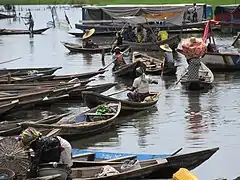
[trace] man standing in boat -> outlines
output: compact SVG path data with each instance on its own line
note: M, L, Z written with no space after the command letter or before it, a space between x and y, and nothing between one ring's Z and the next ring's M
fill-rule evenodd
M131 88L128 88L129 91L132 91L127 94L127 95L130 100L130 101L139 102L143 101L145 98L149 96L149 84L158 84L158 82L157 81L152 79L144 73L144 69L142 67L138 67L136 70L136 74L137 78L135 79Z
M196 3L193 3L193 10L192 15L193 13L192 18L193 16L193 22L198 22L198 21L197 17L198 19L197 11L197 7Z
M29 30L31 34L33 34L34 22L30 9L28 9L29 16L28 19L28 23L27 21L26 25L29 24Z
M22 132L21 135L18 136L18 140L21 146L25 149L32 149L34 152L34 157L31 157L31 164L30 169L29 169L27 174L28 178L34 178L38 176L39 165L43 163L48 163L53 162L60 163L68 165L67 166L66 170L69 172L69 176L67 180L71 180L70 173L71 175L71 166L73 165L72 158L72 148L69 142L66 140L58 136L56 137L42 137L42 135L40 132L33 128L28 128Z
M95 29L93 28L94 29L86 30L85 29L85 33L82 38L83 46L83 48L98 48L98 45L94 43L90 37L95 33Z

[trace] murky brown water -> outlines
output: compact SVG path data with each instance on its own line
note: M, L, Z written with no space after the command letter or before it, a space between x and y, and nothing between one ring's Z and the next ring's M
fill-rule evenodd
M194 171L200 179L211 179L221 177L225 177L232 179L239 175L240 171L238 166L240 142L238 141L240 124L239 120L240 114L240 100L239 96L240 88L240 73L235 73L231 74L216 74L214 87L210 92L203 94L187 93L178 86L174 86L175 77L167 77L162 80L159 76L154 77L159 80L159 85L151 85L151 89L161 91L162 94L156 107L150 111L140 112L124 119L119 120L117 127L108 132L102 134L82 141L71 142L75 148L89 148L107 151L139 153L161 153L172 152L181 147L185 149L181 152L187 152L219 146L220 150L208 161L199 167ZM17 57L23 57L22 59L14 62L2 65L1 68L35 67L48 66L63 66L62 70L57 71L57 74L78 73L95 70L102 67L101 55L85 55L81 54L69 55L67 50L59 41L79 42L78 39L68 34L68 29L64 28L57 28L49 30L42 35L36 35L32 39L28 35L14 36L0 36L0 61L6 60ZM82 102L71 104L67 104L63 103L55 105L50 109L26 111L18 116L24 118L42 116L56 112L64 112L70 110L74 112L82 111L85 108ZM50 11L41 7L41 11L32 11L35 22L35 28L41 28L45 27L47 22L51 20ZM25 29L25 26L20 19L15 21L9 20L0 20L0 28L18 28ZM72 25L81 18L81 9L66 10ZM107 81L111 82L116 80L109 70L104 77L96 77L96 83ZM222 44L231 43L232 37L227 38L219 38L218 42ZM126 86L124 82L120 82L118 86L109 91L114 91ZM64 19L64 9L58 9L59 19ZM111 56L105 56L105 65L111 61ZM123 97L127 94L123 93L115 97ZM192 111L198 113L193 115ZM22 14L26 14L25 10Z

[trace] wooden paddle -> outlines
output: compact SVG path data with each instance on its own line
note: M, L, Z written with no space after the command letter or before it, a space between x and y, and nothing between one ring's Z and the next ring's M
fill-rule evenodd
M171 154L171 156L174 156L175 155L183 149L184 148L179 148L178 150Z
M124 89L113 93L106 95L108 96L112 96L117 94L122 93L126 91L128 91L128 89L126 88Z
M1 62L0 63L1 64L7 63L10 62L15 61L22 58L23 57L19 57L17 58L16 58L9 60Z
M232 46L234 46L236 42L237 42L240 37L240 32L238 32L238 34L234 41L233 40Z

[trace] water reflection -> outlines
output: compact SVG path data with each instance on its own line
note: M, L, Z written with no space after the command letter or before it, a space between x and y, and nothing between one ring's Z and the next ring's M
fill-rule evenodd
M30 35L29 34L29 39L30 51L29 50L30 54L32 54L34 53L34 40L32 36Z
M152 127L153 114L157 112L159 108L155 107L150 110L143 111L138 113L135 113L134 116L138 118L135 119L135 117L133 123L134 126L137 130L138 142L138 146L141 147L147 147L148 143L147 139L147 135L148 135L155 131L155 127L153 125Z
M201 111L200 96L200 92L188 92L188 106L186 111L187 115L186 117L187 123L187 129L188 135L187 139L191 141L194 141L199 142L195 140L198 140L203 139L203 133L204 135L207 131L208 133L208 128L206 124L203 120L202 112Z
M86 63L86 65L92 65L92 62L93 58L92 54L84 53L83 56L84 63Z

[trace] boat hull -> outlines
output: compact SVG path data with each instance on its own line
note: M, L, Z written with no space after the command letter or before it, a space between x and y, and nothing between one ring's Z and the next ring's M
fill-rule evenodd
M114 102L118 101L121 102L122 106L121 115L127 115L128 113L140 111L149 109L156 105L156 104L158 101L158 97L153 101L144 103L138 102L133 102L125 100L121 100L107 96L94 92L88 91L84 91L86 92L82 92L82 94L85 105L89 107L90 108L98 106L98 105L103 104L109 102Z
M167 39L162 41L156 42L146 42L140 43L127 41L123 41L123 44L131 46L132 50L141 51L160 51L160 47L159 46L164 44L168 44L172 49L176 49L180 41L181 40L179 35L175 35L175 36L170 37Z
M30 34L30 31L28 30L22 30L6 29L0 29L0 35L17 35ZM41 34L49 29L50 28L41 28L43 29L38 29L33 31L33 34Z
M239 71L240 69L240 54L222 53L211 53L209 52L205 54L205 56L200 60L213 71L218 71L222 72L229 71Z

